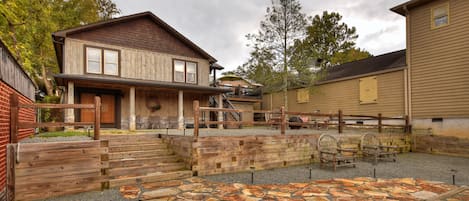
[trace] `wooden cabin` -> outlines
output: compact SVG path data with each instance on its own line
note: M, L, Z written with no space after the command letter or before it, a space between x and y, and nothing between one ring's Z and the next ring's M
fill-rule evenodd
M469 0L412 0L390 9L406 18L407 28L407 60L408 68L405 73L409 82L406 88L406 111L412 120L413 127L422 129L431 128L432 134L469 138L469 34Z
M313 88L301 88L288 90L288 110L292 111L301 112L337 113L340 108L346 114L376 115L381 112L383 116L392 117L402 117L405 115L404 100L404 69L406 69L406 50L402 50L393 52L356 61L347 63L329 68L322 79ZM263 109L270 110L277 109L283 105L283 92L278 92L263 95Z
M65 102L70 104L79 103L93 103L93 96L100 96L102 103L102 127L108 128L131 129L182 128L193 121L192 102L199 99L201 106L208 106L209 97L213 95L219 95L227 90L209 86L211 67L217 60L152 13L144 12L60 31L52 34L57 58L61 72L54 76L59 86L63 86ZM92 111L81 110L76 112L67 111L65 118L67 122L82 121L93 121Z

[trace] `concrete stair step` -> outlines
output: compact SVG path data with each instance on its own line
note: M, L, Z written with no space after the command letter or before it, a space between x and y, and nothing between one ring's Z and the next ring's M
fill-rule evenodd
M124 185L134 185L138 183L145 183L156 182L173 180L189 178L192 176L192 171L188 170L180 170L182 171L162 172L158 172L150 174L143 175L141 176L127 177L123 177L110 180L110 187L118 187Z
M134 167L146 165L155 165L159 163L167 163L182 162L182 159L175 155L169 155L165 156L161 156L145 158L127 158L109 161L109 168L128 167Z
M167 172L183 170L185 168L185 164L180 162L175 162L177 163L161 163L153 165L146 165L133 167L129 167L111 168L108 171L109 176L113 177L126 176L138 176L145 175L150 173L159 172Z

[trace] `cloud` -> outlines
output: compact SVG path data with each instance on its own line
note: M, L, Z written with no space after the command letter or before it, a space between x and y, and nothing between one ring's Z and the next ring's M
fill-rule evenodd
M254 33L258 30L260 21L264 18L266 7L270 5L271 0L237 0L233 1L219 0L173 0L169 1L159 0L115 0L116 4L123 11L122 16L145 11L151 11L216 58L228 71L244 63L248 58L250 49L246 46L248 42L244 36L249 33ZM327 0L300 0L303 7L303 12L309 15L321 14L325 10L339 12L343 17L344 22L357 28L357 32L360 36L357 45L368 50L374 55L397 49L405 48L405 19L388 9L407 0Z

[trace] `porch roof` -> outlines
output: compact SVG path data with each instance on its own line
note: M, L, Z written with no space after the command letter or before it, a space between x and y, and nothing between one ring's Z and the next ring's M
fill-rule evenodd
M231 91L230 89L213 87L188 84L167 82L146 80L132 79L126 78L114 77L95 75L83 75L61 74L57 74L53 77L55 77L59 85L65 85L68 80L85 81L98 83L113 84L136 86L154 87L175 89L195 91L202 93L210 94L211 93L215 94L219 93L223 93Z

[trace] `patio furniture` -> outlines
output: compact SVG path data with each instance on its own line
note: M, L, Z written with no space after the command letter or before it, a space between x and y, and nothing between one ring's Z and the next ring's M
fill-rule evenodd
M346 149L342 148L338 139L331 135L327 134L323 134L318 138L317 148L319 153L320 165L320 169L324 166L332 166L333 170L336 171L337 167L350 166L355 168L356 166L355 162L357 157L356 157L358 150L354 149Z
M375 164L379 161L377 160L391 161L396 162L396 159L399 147L395 146L383 145L377 135L373 134L364 134L366 135L362 135L361 140L360 147L362 151L364 159L368 158L372 158Z
M278 129L279 129L281 122L281 114L279 110L273 110L272 113L266 113L266 118L267 122L271 125L271 128Z

